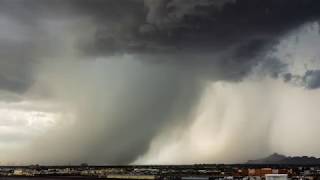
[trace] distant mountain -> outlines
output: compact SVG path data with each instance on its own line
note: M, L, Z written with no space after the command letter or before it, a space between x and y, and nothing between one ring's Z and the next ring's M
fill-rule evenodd
M249 164L303 164L320 164L320 158L311 157L305 156L300 156L302 157L296 156L292 157L283 155L276 153L273 154L265 158L254 160L250 160L246 163Z

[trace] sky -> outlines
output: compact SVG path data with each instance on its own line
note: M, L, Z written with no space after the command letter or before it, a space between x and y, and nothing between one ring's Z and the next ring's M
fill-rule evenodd
M320 36L320 0L314 0L38 0L0 0L0 165L26 165L30 164L61 165L87 163L96 165L226 163L240 163L267 156L275 152L291 156L302 155L320 157L320 143L314 140L320 136L318 129L320 125Z

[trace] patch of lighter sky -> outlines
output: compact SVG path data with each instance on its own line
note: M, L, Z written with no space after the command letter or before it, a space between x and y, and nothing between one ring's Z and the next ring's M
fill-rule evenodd
M293 31L281 40L279 44L275 47L276 51L275 51L270 55L278 58L282 62L288 65L288 71L294 75L302 75L308 70L320 69L320 59L319 61L320 53L319 49L320 45L320 33L319 35L320 30L319 23L314 22L312 23L308 23L298 29Z
M12 153L19 150L19 153L23 149L36 138L40 137L46 132L57 125L58 119L62 116L62 112L57 111L56 105L50 105L52 109L48 108L44 109L40 106L49 106L42 103L35 101L9 102L10 103L1 101L0 104L0 157L1 161L0 164L8 164L10 162L6 162L7 157Z

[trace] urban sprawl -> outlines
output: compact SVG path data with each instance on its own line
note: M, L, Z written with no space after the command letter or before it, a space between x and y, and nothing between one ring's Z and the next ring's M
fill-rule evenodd
M320 180L320 165L309 165L305 166L293 165L225 165L219 165L185 165L167 166L163 165L159 166L90 166L86 165L76 166L41 166L37 165L25 166L8 166L0 167L0 176L5 177L50 177L54 176L61 177L74 177L110 179L179 179L186 180L190 179L235 180L312 180Z

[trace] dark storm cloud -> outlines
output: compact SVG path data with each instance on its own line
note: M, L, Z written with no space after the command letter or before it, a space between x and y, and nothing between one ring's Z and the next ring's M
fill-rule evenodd
M197 105L204 88L202 80L218 80L239 81L249 73L255 65L262 64L263 70L275 77L279 77L286 65L275 59L268 59L264 57L285 34L305 23L318 20L320 13L320 0L144 0L0 0L0 27L0 89L24 94L34 85L34 76L41 74L45 77L35 77L40 81L38 89L49 89L58 97L77 110L73 127L63 127L48 133L44 138L34 142L35 146L29 150L30 159L41 162L64 163L68 161L77 162L87 160L93 163L106 163L123 164L130 163L147 151L155 137L165 129L187 124L187 120ZM309 70L302 79L310 89L319 87L319 72ZM63 21L65 25L80 23L79 28L67 33L66 26L60 26L55 21ZM74 45L79 52L74 58L80 62L69 60L70 56L66 55ZM77 33L79 34L70 48L64 40ZM292 81L293 77L289 73L283 76L285 81ZM56 57L57 63L47 61L43 63L43 59ZM38 65L46 70L35 73L34 67ZM83 29L91 27L94 31L93 35ZM48 150L37 153L38 147ZM260 137L269 137L269 131ZM108 60L113 63L104 65ZM53 148L51 144L60 144ZM123 54L132 57L127 59ZM87 60L81 65L83 59ZM102 62L97 59L102 57Z
M101 8L91 6L95 11L95 17L97 20L97 30L93 41L87 42L79 42L79 46L85 54L102 56L126 53L143 54L149 54L148 60L156 59L156 62L169 62L175 64L191 65L195 69L200 69L200 72L211 76L215 74L216 66L224 68L226 73L225 79L234 80L240 79L246 75L251 71L252 67L266 60L264 55L272 50L282 37L292 30L308 22L318 20L320 16L320 3L316 0L231 0L212 1L206 0L197 1L189 0L185 1L173 0L153 0L149 1L144 1L145 9L141 8L135 8L135 11L129 11L132 19L118 18L111 26L106 19L113 17L99 12ZM141 3L141 1L131 1L132 4Z
M168 62L187 64L201 68L218 64L228 68L239 66L239 69L230 70L233 74L227 76L237 76L246 75L252 66L258 64L256 57L268 50L276 43L282 35L304 23L317 19L320 14L320 3L316 0L223 0L214 1L204 0L197 1L189 0L185 1L173 0L152 0L148 1L136 0L124 0L120 1L112 0L71 0L63 1L55 0L49 1L32 0L28 1L20 0L0 0L1 12L23 26L25 32L37 32L42 30L45 22L49 19L72 19L72 17L88 17L93 20L96 31L95 36L88 40L79 39L77 45L83 54L96 56L111 55L121 53L127 53L160 55L154 59L166 58ZM0 52L3 59L10 59L11 64L17 67L18 78L25 80L18 82L12 81L4 75L0 76L5 88L16 89L23 92L32 82L27 69L22 64L23 69L19 69L21 63L28 65L36 59L39 53L34 47L40 39L38 36L32 36L23 42L10 42L1 43ZM203 54L221 53L225 53L217 58L203 57ZM46 42L42 42L41 46L46 45ZM163 57L163 53L170 56ZM207 74L211 74L209 69ZM42 36L46 36L45 32Z
M31 44L20 42L14 43L1 41L0 44L0 87L2 89L16 92L21 93L25 91L29 86L32 81L30 75L31 65L30 63L32 55L30 53L32 52L32 48L30 48Z
M95 25L99 29L105 29L106 25L125 24L126 33L130 31L128 27L133 26L125 22L127 18L135 20L141 18L141 12L143 12L143 2L127 0L121 1L109 0L111 1L97 0L92 1L84 0L69 0L65 1L55 0L50 1L32 0L0 0L0 23L1 27L0 32L0 71L0 88L5 90L14 91L18 93L23 93L28 90L33 83L32 76L33 71L32 67L44 57L55 56L58 48L57 44L51 43L56 41L49 31L53 28L58 29L61 27L48 27L48 22L59 20L70 21L70 22L79 17L88 17L97 22ZM64 36L62 33L60 36Z
M18 22L10 15L1 10L0 13L0 27L1 25L0 34L0 88L6 90L18 92L20 93L25 91L29 87L30 79L30 64L32 60L33 62L35 40L33 39L33 35L32 31L34 28L27 24L22 24Z
M130 29L130 32L122 32L120 36L114 36L113 33L120 33L115 30L105 31L98 31L94 49L101 53L108 53L108 49L138 52L184 52L190 52L217 51L231 46L235 46L235 57L245 58L252 57L253 53L257 53L270 43L277 42L278 38L285 33L302 24L318 18L320 6L319 1L313 0L253 0L197 1L159 0L146 1L147 12L144 22L138 20L139 24L133 27L138 29ZM104 14L100 13L96 13L101 20ZM182 10L184 6L187 6L186 10ZM138 8L136 14L142 8ZM97 12L102 9L96 8ZM216 5L219 1L220 5ZM122 23L120 17L119 22Z
M22 5L22 1L0 1L0 23L1 27L0 32L0 89L11 91L18 93L24 93L32 84L32 65L35 61L38 56L38 53L36 47L38 42L42 35L40 31L41 28L37 25L34 15L30 15L30 12Z

